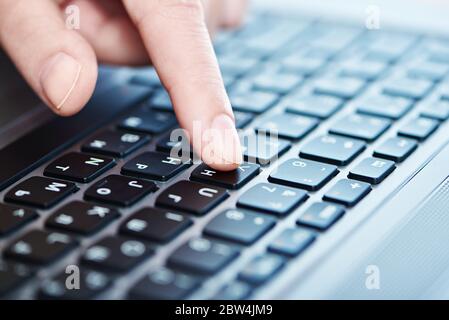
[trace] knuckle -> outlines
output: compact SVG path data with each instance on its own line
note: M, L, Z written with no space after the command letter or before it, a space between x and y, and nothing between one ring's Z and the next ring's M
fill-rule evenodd
M204 19L204 10L203 5L201 0L159 0L159 12L162 16L173 19L180 20L192 20L196 21Z

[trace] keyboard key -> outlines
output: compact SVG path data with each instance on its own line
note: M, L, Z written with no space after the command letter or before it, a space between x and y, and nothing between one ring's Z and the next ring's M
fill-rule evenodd
M160 268L143 277L131 290L129 294L131 299L160 300L178 300L186 298L190 294L197 288L199 287L200 283L197 279L189 275L171 270L166 268Z
M235 124L237 129L241 129L247 126L254 118L254 114L245 112L235 111L234 110Z
M115 165L114 159L110 158L89 155L77 152L73 152L63 156L56 160L45 168L44 175L56 178L84 183L90 182Z
M180 214L155 208L151 208L144 208L133 214L120 225L120 233L126 236L140 238L143 240L165 243L171 241L185 230L192 225L192 220Z
M157 151L171 154L171 152L175 152L178 157L187 158L193 158L193 149L190 143L186 133L183 131L177 131L175 135L172 138L172 131L162 137L157 143L156 148Z
M247 92L231 93L230 97L233 108L238 111L250 112L258 114L264 112L270 108L275 104L278 99L278 95L272 93L251 91L253 92Z
M177 121L175 115L170 112L165 112L157 111L147 108L139 111L126 118L119 124L119 128L126 130L139 132L143 133L154 134L158 134L168 130L177 125Z
M147 104L149 106L153 109L163 111L169 112L173 112L174 110L172 104L171 99L167 91L165 90L159 90L148 99Z
M374 141L382 134L391 126L391 121L386 119L355 114L347 116L332 125L329 131L332 134L336 134L368 141Z
M348 77L354 77L369 81L374 80L380 76L383 73L387 66L386 63L379 61L359 60L355 59L351 59L342 64L340 75Z
M243 300L247 299L251 295L253 288L249 285L243 282L239 281L233 281L220 290L213 298L215 300Z
M13 292L14 290L18 288L31 278L34 273L33 269L27 266L10 262L0 261L0 297L2 297Z
M371 187L368 183L360 182L355 180L347 179L342 179L335 184L323 197L323 200L328 201L339 203L347 206L351 207L357 204L361 200L371 191Z
M153 249L143 242L137 240L133 240L116 236L107 236L88 248L82 256L81 261L84 264L95 268L104 269L108 271L119 272L127 272L135 267L153 253Z
M433 103L426 106L421 112L421 116L437 120L444 121L448 119L449 117L449 101L445 100L440 100L438 101Z
M119 212L113 208L89 204L81 201L73 201L60 208L49 217L46 221L46 227L58 229L66 232L70 232L83 235L90 235L102 229L120 216Z
M348 176L349 178L364 181L373 184L378 184L382 182L386 177L396 169L396 167L393 161L374 158L370 157L365 159L353 168L350 172Z
M316 117L321 119L325 119L331 116L341 108L343 102L341 99L330 96L316 95L312 95L301 97L288 99L286 103L286 108L287 112L302 114L302 115Z
M305 250L308 246L312 244L316 237L315 233L308 230L304 228L296 228L292 229L287 229L282 232L269 246L269 251L279 254L284 255L291 257L295 257Z
M5 257L11 259L34 264L45 265L53 262L75 248L78 244L78 242L70 237L64 234L39 230L32 230L22 236L7 247L4 253Z
M297 224L300 225L316 229L322 231L326 230L330 227L343 216L345 212L344 207L339 205L325 202L316 202L306 209L306 211L301 215L297 221Z
M245 74L255 67L259 63L258 59L242 57L238 59L229 57L219 58L220 69L224 75L237 77L241 76Z
M168 259L168 264L175 267L204 274L213 274L221 270L239 255L239 249L227 245L203 238L194 238L189 241L177 249Z
M280 94L285 94L292 91L294 89L302 82L302 77L293 74L283 73L285 74L270 72L268 73L263 73L257 76L253 80L253 85L254 89L262 91L266 91L275 93Z
M256 164L248 163L243 162L236 170L226 172L220 171L216 171L208 166L204 164L197 167L192 173L190 178L191 180L219 186L228 189L238 189L240 188L260 173L260 166Z
M395 138L390 138L381 145L375 149L373 155L380 158L391 160L397 162L402 162L416 150L419 144L415 141L410 139L398 137L393 137Z
M396 120L400 118L406 114L413 106L413 101L411 100L399 97L394 97L383 95L376 95L364 99L357 103L357 111L364 114L376 116L385 117L391 119Z
M297 158L299 159L290 159L284 162L271 173L268 179L271 182L289 186L302 188L313 191L321 188L322 187L339 172L336 166Z
M365 82L359 79L352 78L346 77L331 77L329 78L322 78L317 81L314 86L314 92L317 94L321 94L333 96L344 99L350 99L357 95L361 91L365 85Z
M145 180L132 178L116 175L111 175L103 179L102 179L87 189L85 196L86 200L89 200L107 203L119 206L130 206L148 194L157 190L157 186L152 182Z
M286 72L290 72L301 75L306 77L311 75L315 73L325 65L326 61L325 59L318 57L299 57L296 55L292 55L284 59L281 63L282 67L282 71Z
M121 172L124 175L132 176L140 178L162 181L166 181L172 178L190 166L190 159L186 159L184 160L180 158L168 156L167 154L156 152L146 152L129 161L122 167Z
M275 219L245 210L229 209L212 219L206 226L203 233L208 236L217 237L222 239L247 245L253 244L256 241L272 228L276 223Z
M263 166L269 165L286 152L290 149L291 145L289 141L282 139L275 139L266 135L250 134L251 135L246 135L241 138L242 150L245 160L253 163L257 163Z
M418 100L423 98L429 92L433 85L431 81L419 79L400 78L402 79L392 79L386 83L383 90L384 94Z
M248 263L239 275L239 279L250 284L254 286L262 285L273 277L278 272L284 267L285 263L285 259L277 255L267 253L263 255L258 256Z
M8 235L9 234L28 224L40 216L34 210L13 206L4 204L0 204L0 236Z
M130 82L133 84L137 84L152 87L158 88L162 86L158 75L155 69L151 67L152 68L146 68L138 71L138 73L131 78Z
M67 281L69 276L66 272L62 272L52 279L48 279L44 280L38 294L38 299L61 300L83 300L92 299L102 293L112 285L112 279L105 274L97 271L89 270L82 268L79 273L79 287L73 287L73 289L67 287Z
M179 181L164 190L156 200L156 206L171 208L175 210L184 211L198 215L203 215L205 214L227 198L229 195L227 191L219 187L211 187L205 184L188 181Z
M42 208L48 208L53 206L78 190L74 183L57 180L49 178L41 177L37 177L32 177L20 183L12 188L5 196L5 201L12 202Z
M299 189L295 189L274 184L268 183L259 183L243 193L238 200L237 206L250 209L257 211L261 211L280 216L284 216L290 212L301 203L305 201L308 197L306 192Z
M115 157L124 157L146 144L149 140L149 137L142 135L137 134L127 133L116 131L106 131L97 135L82 146L82 151L87 152L91 152L96 154L100 154L109 155Z
M366 146L364 142L358 140L328 135L319 137L311 141L303 147L300 153L300 157L338 165L347 165L364 150Z
M439 125L439 121L427 118L420 117L412 120L399 130L398 135L422 141L428 138L432 133L436 131Z
M445 77L445 75L449 73L449 65L443 63L439 63L430 61L424 61L426 60L415 63L413 63L409 68L407 73L411 78L415 78L424 79L432 81L439 81Z
M256 131L259 133L276 133L279 137L287 139L291 139L295 140L303 138L305 136L318 126L319 122L318 120L314 118L291 114L284 113L282 114L278 114L266 119L266 120L256 127Z

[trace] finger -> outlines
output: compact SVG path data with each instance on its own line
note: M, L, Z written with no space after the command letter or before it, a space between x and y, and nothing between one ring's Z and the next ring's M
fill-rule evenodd
M206 24L208 28L210 36L213 37L217 30L220 26L222 18L224 3L222 0L202 0L203 5L205 14L206 22Z
M0 5L0 42L30 85L45 102L56 112L61 115L70 115L78 111L86 104L94 89L97 76L97 65L93 50L83 38L75 32L67 29L56 4L46 0L35 1L19 0L1 0Z
M131 21L121 1L103 0L98 0L94 1L88 0L73 0L69 3L77 6L82 14L82 21L81 28L78 30L89 42L94 49L98 59L102 62L110 64L118 64L137 65L149 63L149 58L140 36L135 26Z
M241 161L241 152L239 139L235 128L232 110L223 83L204 20L204 13L200 0L161 0L157 1L135 0L123 0L128 11L139 29L151 59L171 97L178 119L182 127L188 130L195 151L201 155L204 162L219 170L231 170L236 168Z
M231 28L236 27L240 25L244 22L244 18L245 18L248 5L248 0L225 0L224 3L223 13L222 24L225 27Z

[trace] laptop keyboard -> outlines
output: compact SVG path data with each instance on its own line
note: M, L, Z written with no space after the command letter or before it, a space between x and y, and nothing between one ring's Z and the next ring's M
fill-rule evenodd
M136 69L126 85L147 88L152 93L125 116L105 126L7 189L0 210L0 297L56 299L128 298L145 299L183 299L195 297L222 299L247 299L276 277L294 259L299 259L346 214L385 181L449 117L449 41L393 31L371 31L339 23L263 14L253 15L246 26L238 31L219 34L215 47L241 135L245 162L234 172L218 172L203 164L195 165L188 159L171 157L169 151L183 142L170 141L170 130L178 127L170 100L153 68ZM79 266L81 288L73 291L66 287L67 265ZM277 224L288 217L294 217L290 226L278 229ZM321 189L325 189L320 201L311 201L310 197ZM374 143L373 153L363 158L359 156ZM298 151L294 157L282 157L293 148ZM412 111L418 110L413 117L397 124ZM205 284L215 281L219 284L208 289ZM341 175L348 165L348 176Z

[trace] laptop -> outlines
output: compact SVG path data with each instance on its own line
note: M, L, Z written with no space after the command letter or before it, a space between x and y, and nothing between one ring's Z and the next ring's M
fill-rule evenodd
M175 156L172 149L186 146L185 140L175 140L170 133L178 127L169 98L154 69L102 66L95 94L82 112L70 118L56 118L28 89L6 56L0 56L0 255L0 298L5 299L224 299L449 299L449 214L449 121L449 48L447 6L443 1L377 1L376 5L365 1L266 1L254 1L246 24L239 29L218 34L214 44L242 140L245 161L235 172L218 172L188 157Z

